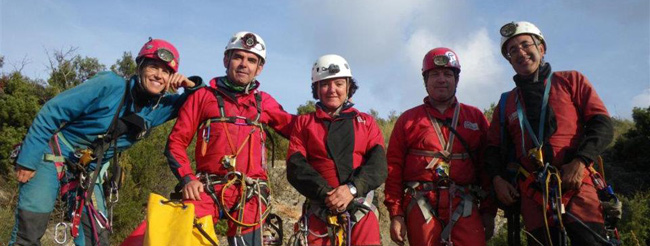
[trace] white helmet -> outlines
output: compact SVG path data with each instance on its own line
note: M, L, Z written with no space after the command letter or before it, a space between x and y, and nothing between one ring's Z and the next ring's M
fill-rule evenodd
M245 31L241 31L233 35L225 48L225 55L229 50L233 50L235 49L247 51L254 53L260 57L261 57L263 63L266 59L266 46L264 40L258 35L254 33Z
M500 31L501 37L502 35L501 42L501 52L504 57L508 60L507 52L505 46L508 41L512 38L520 34L528 34L535 35L543 44L546 51L548 48L546 45L545 40L540 30L533 24L529 22L525 21L520 21L518 22L512 22L508 23L501 27Z
M311 79L313 83L323 80L332 78L347 77L351 78L352 76L351 70L346 60L342 57L338 55L333 54L330 54L319 57L312 67L312 72Z

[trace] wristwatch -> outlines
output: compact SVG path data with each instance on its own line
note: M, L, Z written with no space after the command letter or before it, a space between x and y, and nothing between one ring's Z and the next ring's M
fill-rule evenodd
M358 196L357 195L357 189L354 185L353 183L349 183L345 184L348 186L350 192L353 196L354 197Z

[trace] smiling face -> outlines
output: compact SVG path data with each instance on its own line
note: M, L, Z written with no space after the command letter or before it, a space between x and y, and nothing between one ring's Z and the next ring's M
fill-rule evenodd
M427 71L426 89L428 94L430 98L436 101L443 102L450 100L455 95L457 83L456 78L454 72L451 68L442 68L438 67Z
M229 81L233 82L238 85L243 86L247 85L253 81L255 77L261 73L263 66L260 61L260 58L254 53L241 50L232 50L230 55L224 56L224 65L227 69L227 74Z
M534 73L539 67L545 53L545 49L544 45L540 44L536 46L534 41L531 35L519 35L512 38L507 42L506 49L509 58L508 60L517 74L526 76Z
M333 78L315 82L318 83L318 93L319 99L322 104L329 109L334 110L338 108L344 103L347 98L348 94L348 89L347 78Z
M142 87L150 94L155 95L163 93L167 86L172 71L166 64L166 63L160 60L146 59L143 64L140 72L141 82Z

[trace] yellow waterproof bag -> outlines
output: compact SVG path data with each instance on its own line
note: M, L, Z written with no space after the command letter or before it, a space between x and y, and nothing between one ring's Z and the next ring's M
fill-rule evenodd
M214 245L210 241L217 242L211 216L206 216L196 220L197 227L195 227L195 222L194 205L189 203L185 204L178 202L169 200L158 194L151 193L148 201L147 212L147 226L143 245L148 246L162 246L167 245L171 246L194 245L206 245L210 246ZM198 228L199 225L208 237L212 237L208 240Z

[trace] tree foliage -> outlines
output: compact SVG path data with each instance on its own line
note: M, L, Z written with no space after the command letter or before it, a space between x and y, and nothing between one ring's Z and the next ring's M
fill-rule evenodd
M311 100L308 100L306 103L298 106L297 111L298 115L308 114L316 111L315 101Z
M97 58L87 57L82 57L76 53L77 48L72 48L72 47L67 50L57 50L53 52L49 58L50 77L48 80L49 85L57 88L60 92L66 90L75 86L92 77L99 72L105 70L106 66L100 63Z
M136 62L135 61L131 52L124 52L122 58L118 59L115 64L111 65L110 69L117 74L123 77L124 78L128 78L136 74L137 66Z
M2 86L0 93L0 105L4 105L0 109L0 122L2 122L0 126L0 172L9 174L12 169L12 164L9 158L14 145L18 144L26 133L33 120L41 106L42 102L38 95L44 91L46 91L41 85L17 72L15 72L7 75L3 73L0 77L0 83Z

